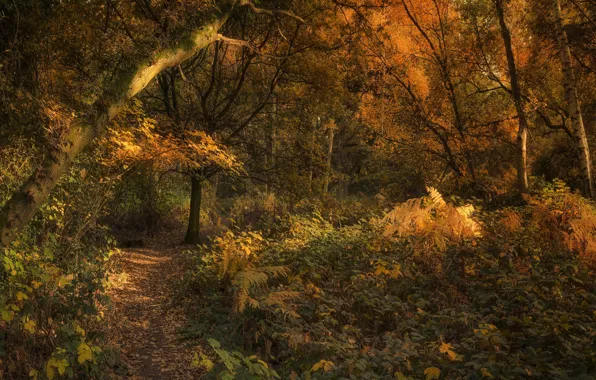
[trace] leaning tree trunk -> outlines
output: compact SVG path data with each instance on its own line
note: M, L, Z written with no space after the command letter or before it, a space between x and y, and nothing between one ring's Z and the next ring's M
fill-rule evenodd
M201 244L200 229L200 218L202 194L202 178L192 176L191 179L191 197L189 221L187 232L184 241L187 244Z
M505 48L511 87L511 93L516 109L519 123L517 141L517 157L516 161L517 177L517 183L519 192L525 194L529 192L527 169L527 147L528 125L521 93L521 89L519 84L516 65L512 45L510 32L505 21L503 5L503 0L495 0L496 8L500 26L501 33Z
M220 37L218 31L227 19L231 8L221 13L174 48L158 51L146 61L138 63L135 69L122 72L116 81L116 85L106 90L93 106L90 116L75 118L62 144L49 154L41 165L4 206L0 212L0 246L10 244L35 214L36 210L44 203L62 175L66 173L77 155L91 143L122 110L127 102L147 86L159 73L168 68L176 66L190 58Z
M595 199L596 195L593 182L590 152L577 91L576 80L572 65L571 54L567 35L564 26L560 0L553 0L553 4L555 13L555 30L560 52L560 56L563 70L563 83L565 91L565 97L573 129L574 141L579 156L580 166L583 178L584 186L583 190L585 195Z

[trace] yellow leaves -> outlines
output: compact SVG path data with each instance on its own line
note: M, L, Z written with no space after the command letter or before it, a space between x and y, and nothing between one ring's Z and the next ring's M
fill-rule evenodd
M26 320L23 326L23 328L32 334L35 333L37 324L36 323L36 322L30 319Z
M37 288L41 287L42 283L38 281L35 281L35 280L31 282L31 284L34 290L35 289L39 289Z
M93 352L90 346L83 341L82 341L77 348L77 353L78 357L77 360L79 364L84 364L85 362L93 360Z
M13 320L15 316L15 312L21 311L20 310L20 309L17 305L11 304L9 305L8 305L4 308L0 309L0 315L2 319L6 322L9 322Z
M452 362L458 359L458 357L456 353L452 350L452 348L451 344L443 342L440 346L439 349L440 352L446 354Z
M110 129L106 142L112 149L110 157L104 160L104 165L122 168L132 167L143 162L149 162L154 165L156 170L164 171L169 169L182 167L192 169L213 165L235 172L239 172L242 166L233 154L229 152L227 148L202 131L192 131L191 127L175 136L160 134L156 128L157 122L144 114L141 105L132 105L125 116L129 120L122 120L126 124L119 128Z
M17 260L18 261L14 261L9 258L9 257L5 256L4 258L3 256L3 265L6 271L12 276L17 276L17 275L19 271L23 271L23 266L21 262ZM16 255L17 259L22 257L19 253L18 255Z
M395 372L394 375L395 379L400 380L410 380L411 378L412 377L408 377L401 372L397 371L399 372Z
M389 268L382 264L378 264L375 268L375 270L374 274L377 276L381 275L385 275L390 277L394 279L397 279L402 273L401 269L401 265L397 264L394 264Z
M481 368L481 373L483 378L493 378L492 374L485 368Z
M332 361L328 361L323 359L324 360L321 360L312 366L314 367L311 368L311 372L315 372L321 369L325 372L328 372L332 370L335 365Z
M85 336L86 334L85 330L81 327L78 323L74 322L74 328L75 332L76 332L82 336Z
M69 277L65 276L60 276L57 281L57 286L61 288L63 288L71 283L71 279Z
M29 377L33 379L33 380L37 380L40 372L35 369L31 369L29 373Z
M200 368L208 372L212 370L214 366L214 363L206 356L202 353L201 352L199 356L199 353L195 352L194 355L191 365L194 368Z
M5 322L9 322L13 320L14 318L14 312L10 310L6 309L2 309L4 310L0 311L0 314L2 318Z
M69 367L69 363L67 359L60 359L53 357L51 357L46 364L46 374L47 378L51 380L56 377L56 370L61 377L66 371L66 368Z
M16 295L17 300L20 301L25 300L29 298L26 294L20 291L18 291Z
M481 328L477 329L473 329L475 334L479 334L483 336L487 336L491 333L497 332L498 328L494 325L490 324L480 324L479 327ZM529 323L532 321L530 320L527 322Z
M441 371L439 368L435 367L429 367L424 370L424 375L426 376L426 380L428 380L439 379Z
M474 264L470 264L465 266L464 270L467 275L474 276L476 275L476 271L475 266Z

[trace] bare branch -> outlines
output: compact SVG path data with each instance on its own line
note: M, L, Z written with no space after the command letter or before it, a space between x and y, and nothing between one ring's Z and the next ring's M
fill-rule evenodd
M290 57L290 55L284 56L275 56L260 52L257 48L253 46L248 42L244 40L235 39L223 36L222 34L219 34L217 38L218 40L222 41L231 45L240 46L246 48L252 52L258 55L268 58L282 60L286 59Z
M259 14L263 14L268 15L274 17L278 15L282 15L293 19L301 23L305 23L304 19L290 12L282 10L272 10L264 9L256 7L254 3L250 0L242 0L239 5L242 6L246 6L250 8L254 13Z

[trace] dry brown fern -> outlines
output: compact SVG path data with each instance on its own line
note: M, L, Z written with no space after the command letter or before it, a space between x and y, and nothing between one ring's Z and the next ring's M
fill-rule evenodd
M385 226L384 236L388 238L409 239L417 251L436 249L443 252L449 244L456 244L467 238L471 238L479 233L479 227L472 217L475 208L471 205L456 207L446 202L438 190L428 186L429 196L410 200L398 205L381 219Z

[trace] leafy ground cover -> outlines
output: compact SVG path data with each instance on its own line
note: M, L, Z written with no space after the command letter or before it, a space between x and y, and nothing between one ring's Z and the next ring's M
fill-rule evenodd
M281 222L284 227L269 237L259 233L228 233L218 238L213 247L189 253L194 262L186 278L184 290L193 290L195 304L185 336L204 342L209 349L197 350L194 364L209 371L212 378L365 379L421 379L541 378L558 379L594 378L596 371L596 298L594 278L594 207L569 192L558 182L533 196L525 206L486 211L468 206L454 207L437 193L398 206L384 217L367 219L349 226L335 227L320 216L290 216Z

